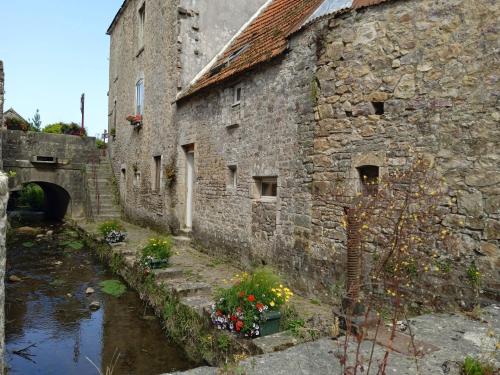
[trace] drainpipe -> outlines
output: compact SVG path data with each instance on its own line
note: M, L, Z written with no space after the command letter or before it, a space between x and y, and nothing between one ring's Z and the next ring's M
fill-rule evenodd
M344 210L347 217L347 258L346 291L346 295L342 303L344 311L351 315L361 315L364 311L364 307L358 302L361 282L361 240L360 231L362 223L356 213L355 209L351 208L345 208Z

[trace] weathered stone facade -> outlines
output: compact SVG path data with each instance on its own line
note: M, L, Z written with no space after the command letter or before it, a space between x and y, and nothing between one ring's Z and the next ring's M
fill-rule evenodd
M5 292L4 282L5 278L6 262L6 247L5 243L6 239L7 221L7 216L6 211L9 192L8 191L8 179L6 175L0 172L0 374L4 374L4 339L5 333L4 329L5 325L5 312L4 308Z
M163 228L179 227L172 210L176 199L172 198L167 170L176 163L177 147L176 137L177 133L173 118L175 111L175 96L194 76L253 14L265 0L219 2L215 5L208 1L195 1L130 0L125 2L123 9L108 32L111 36L110 59L109 116L109 129L112 134L110 149L114 172L119 183L122 204L126 215L135 221ZM135 114L135 86L139 79L144 79L144 110L142 127L136 129L126 121L126 116ZM143 47L138 45L139 21L139 11L143 6L145 10L144 41ZM155 166L154 157L161 157L160 186L155 186Z
M194 236L213 251L248 265L253 264L275 264L288 271L295 280L305 288L309 278L321 272L328 267L323 258L317 261L304 250L303 244L308 238L305 228L310 227L310 207L311 201L308 185L308 176L302 153L304 145L311 141L314 124L313 100L310 87L316 64L316 26L292 38L290 52L285 58L274 60L257 71L252 71L234 81L180 102L178 106L177 119L179 134L178 178L177 191L178 196L177 215L182 223L185 215L185 158L182 145L195 144L195 171L196 179L193 227ZM258 198L255 193L256 178L277 176L278 196L274 199ZM242 88L242 99L239 105L233 106L233 88L236 83ZM236 166L236 188L228 185L229 166Z
M500 280L500 254L499 250L500 228L499 183L500 115L497 89L499 76L498 65L498 20L500 8L495 1L391 1L332 19L323 37L316 76L319 88L315 115L317 120L311 157L313 172L312 236L316 252L327 254L344 248L345 238L341 223L344 216L341 203L330 198L337 179L349 180L354 194L360 178L356 167L371 165L379 167L382 174L408 165L411 154L416 152L428 154L434 159L437 171L443 176L448 189L449 198L442 208L445 212L443 226L451 230L457 239L458 260L468 264L476 258L485 272L484 282L494 284Z
M113 160L117 174L122 168L122 197L128 217L160 227L181 228L190 220L187 208L192 202L192 236L211 252L247 265L272 264L284 270L296 287L310 291L325 291L345 273L346 237L342 222L345 218L344 206L331 195L338 180L348 181L343 189L352 197L359 191L359 166L378 166L381 176L397 168L408 166L412 151L430 155L448 187L448 201L442 206L446 217L442 223L458 240L458 261L464 264L476 261L485 273L487 282L494 286L500 278L499 230L500 226L498 151L499 147L498 60L498 3L488 0L474 4L466 0L393 0L374 6L324 17L290 36L287 52L281 56L172 104L170 99L187 80L178 71L189 59L175 60L177 51L169 51L168 59L156 60L154 56L146 57L142 68L128 62L136 58L123 41L133 39L115 33L131 31L118 22L112 36L111 61L124 60L119 76L111 73L110 106L113 110L113 97L120 93L120 105L132 110L134 85L139 69L145 69L147 93L143 129L135 130L123 122L126 112L119 113L113 150ZM276 178L278 195L272 198L261 198L256 192L263 178ZM162 182L158 191L153 191L153 158L162 155ZM188 171L192 154L194 158L193 202L188 201ZM240 104L234 104L234 89L242 87ZM177 14L165 11L175 23ZM168 40L174 41L177 35L171 32ZM181 17L195 17L186 13L183 8ZM151 25L164 21L150 19ZM174 68L171 61L182 61ZM119 51L127 55L113 57Z

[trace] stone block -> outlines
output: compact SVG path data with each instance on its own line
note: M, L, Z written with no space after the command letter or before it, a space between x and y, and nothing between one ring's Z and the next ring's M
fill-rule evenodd
M405 99L409 99L415 97L416 87L415 78L414 74L404 74L401 78L395 89L394 94L395 98Z
M483 197L481 192L474 192L470 193L466 191L459 191L457 194L457 200L459 211L459 213L463 214L477 218L482 215L484 209L483 206Z
M500 221L492 219L490 220L486 220L485 230L484 231L484 235L485 239L490 240L499 240L500 238Z

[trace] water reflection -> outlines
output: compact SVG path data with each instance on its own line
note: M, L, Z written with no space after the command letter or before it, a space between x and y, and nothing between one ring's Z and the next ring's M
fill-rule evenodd
M151 319L151 314L133 291L128 291L118 299L100 292L98 285L103 280L116 278L96 262L85 249L77 251L67 247L68 240L78 241L71 232L60 225L42 226L43 237L37 239L34 233L9 236L7 260L7 275L22 278L21 282L6 283L6 343L9 374L48 374L52 375L87 374L98 374L87 358L91 359L104 373L115 352L120 354L115 374L156 374L193 367L180 350L168 343L157 319ZM92 312L88 305L93 301L100 301L101 309ZM95 293L89 296L84 293L87 287L95 288ZM46 230L54 230L54 236L45 236ZM27 347L19 356L13 353Z

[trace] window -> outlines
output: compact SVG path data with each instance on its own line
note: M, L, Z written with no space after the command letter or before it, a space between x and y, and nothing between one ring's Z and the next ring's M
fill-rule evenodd
M378 115L383 115L384 113L384 102L372 102L373 108L374 106L375 114Z
M145 80L141 79L136 83L136 115L143 115L144 105L144 81Z
M160 190L161 180L161 156L156 156L153 158L154 164L154 175L153 188L156 192Z
M256 193L256 198L276 198L278 190L277 177L256 177L255 180Z
M233 106L239 105L241 103L242 91L242 87L240 86L235 86L233 89Z
M138 13L139 18L138 31L138 46L141 50L144 46L144 38L145 18L145 4L143 4Z
M237 186L237 166L235 165L230 165L229 167L228 165L228 170L227 187L235 189Z
M357 168L359 173L361 184L362 192L364 196L374 196L378 193L379 179L379 167L373 166L367 165L369 166L362 166Z
M137 171L135 171L134 174L134 179L133 183L134 187L139 187L141 182L141 173Z

